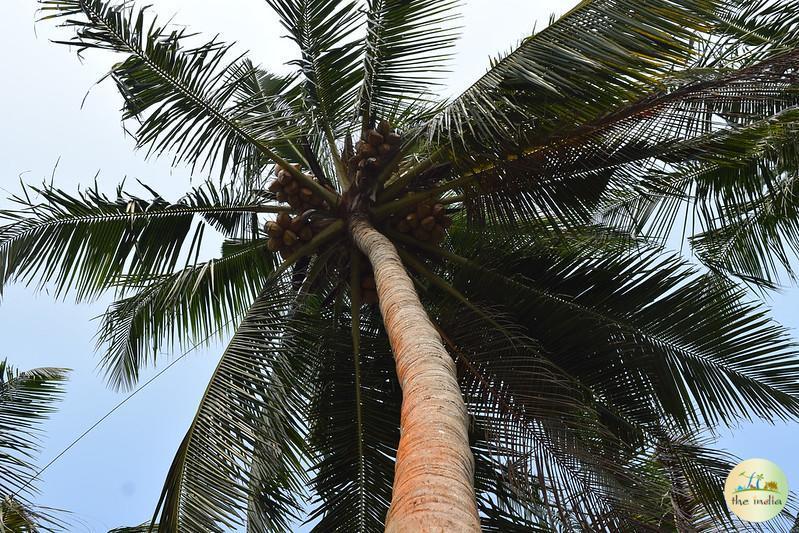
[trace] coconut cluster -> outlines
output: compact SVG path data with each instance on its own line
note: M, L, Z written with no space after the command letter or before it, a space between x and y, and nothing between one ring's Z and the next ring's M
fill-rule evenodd
M402 233L409 234L419 241L440 244L446 236L446 230L452 225L452 219L447 214L446 208L443 204L435 202L423 202L407 210L396 213L391 217L390 223L393 228Z
M271 192L275 194L277 200L288 204L292 209L302 212L312 209L322 209L326 210L330 207L327 202L312 189L303 185L286 169L281 168L277 170L277 178L271 182L268 188ZM310 176L316 181L316 177ZM299 166L295 167L299 170ZM327 188L332 191L330 187Z
M389 123L385 120L380 122L377 128L366 132L363 139L359 141L355 147L354 154L348 159L349 171L349 176L355 176L355 182L360 185L376 178L398 152L401 146L402 138L400 134L393 130Z
M304 244L310 241L329 224L330 220L310 220L310 212L306 212L295 217L285 212L278 215L275 221L266 221L265 230L269 237L267 245L269 250L273 252L279 252L285 258L295 252Z

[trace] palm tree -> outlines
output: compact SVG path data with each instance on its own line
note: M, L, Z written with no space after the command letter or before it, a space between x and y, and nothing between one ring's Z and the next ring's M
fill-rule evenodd
M0 360L0 531L5 532L23 533L47 530L60 524L52 509L36 508L25 498L31 494L31 482L34 478L36 470L30 461L39 448L37 439L41 424L53 410L53 405L60 397L66 373L63 369L41 368L19 373L4 360Z
M41 11L75 32L62 43L121 55L109 74L124 99L123 119L136 121L134 137L147 154L167 153L210 179L176 202L119 191L112 198L93 188L74 196L52 186L24 189L0 230L0 285L16 279L88 301L111 289L118 298L104 315L99 338L110 384L130 389L163 347L233 333L167 476L151 528L161 531L285 531L308 510L317 531L581 531L758 530L731 519L720 490L733 459L708 447L706 431L745 419L799 419L799 360L795 343L745 287L766 291L789 273L799 240L797 217L799 11L796 0L586 0L491 65L487 73L453 101L440 101L433 91L454 42L457 0L268 0L299 50L295 75L269 74L216 38L208 43L129 4L93 0L43 0ZM701 267L663 249L682 226ZM199 261L203 238L214 229L225 239L219 259ZM768 526L788 531L792 518Z

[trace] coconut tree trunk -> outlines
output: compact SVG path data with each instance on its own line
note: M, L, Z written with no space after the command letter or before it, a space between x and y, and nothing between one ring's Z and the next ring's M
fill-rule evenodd
M373 227L365 216L354 214L350 223L350 232L355 243L369 259L374 270L381 311L395 359L398 378L403 392L401 419L401 434L397 456L391 506L386 521L386 533L428 532L447 532L470 533L480 531L474 487L474 459L469 445L467 412L456 377L455 365L421 303L412 282L403 265L393 244Z

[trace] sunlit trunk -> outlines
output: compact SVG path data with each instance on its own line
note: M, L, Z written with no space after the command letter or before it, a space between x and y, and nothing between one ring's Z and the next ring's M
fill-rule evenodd
M395 469L392 503L386 520L386 531L390 533L407 532L447 532L468 533L480 531L474 488L474 460L469 446L467 411L457 382L455 365L421 304L415 289L392 243L374 228L367 219L355 215L350 224L350 231L355 242L369 259L374 270L381 311L395 358L397 373L403 392L401 420L401 435Z

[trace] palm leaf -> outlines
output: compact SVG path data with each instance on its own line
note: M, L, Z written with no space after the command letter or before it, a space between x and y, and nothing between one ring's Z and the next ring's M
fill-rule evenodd
M451 26L455 10L460 4L459 0L436 1L432 0L369 0L367 15L368 20L363 71L363 81L360 91L359 112L362 118L363 130L374 127L376 117L387 117L399 114L398 109L407 105L406 100L413 102L422 99L430 99L434 86L445 71L444 64L451 56L446 52L453 47L458 34Z
M466 295L503 306L518 323L530 328L527 334L539 342L555 364L595 391L613 410L641 423L668 416L681 424L704 424L731 423L737 418L762 417L769 420L790 419L797 415L796 348L785 331L770 320L761 306L746 301L741 289L698 274L683 261L651 251L586 248L557 253L536 249L522 239L491 234L491 241L478 239L474 249L467 244L475 239L462 232L460 254L446 256L463 271L450 281ZM749 402L757 406L752 410L738 407ZM467 282L479 273L482 283ZM641 396L630 397L632 389Z
M399 440L399 414L401 399L388 339L375 310L364 307L361 314L358 351L354 352L350 332L352 320L350 313L341 309L336 317L329 317L320 329L319 370L316 376L316 387L309 414L311 444L315 453L313 486L316 497L308 521L318 519L313 531L335 531L374 532L383 531L390 501L395 456ZM358 363L359 377L356 381L354 369ZM361 420L359 433L357 420ZM360 384L360 393L355 392Z
M229 164L236 172L264 157L282 163L271 149L273 141L286 135L295 121L283 112L261 113L254 119L248 111L254 107L273 107L271 101L277 96L258 94L241 100L239 90L251 74L252 66L241 57L231 58L231 46L216 40L198 45L191 44L186 30L159 26L155 18L147 19L147 8L137 9L130 3L115 4L99 0L42 0L40 5L47 18L59 18L76 31L76 36L61 43L84 49L98 49L127 54L127 59L114 65L109 75L115 82L125 100L123 119L136 118L141 121L136 136L139 146L147 146L150 153L175 152L175 161L203 167L218 163L223 174Z
M54 404L59 400L62 393L62 384L66 377L66 370L55 368L42 368L21 372L15 370L3 359L0 363L0 430L0 494L9 495L28 490L29 484L35 472L30 460L39 448L38 438L41 424L54 410Z
M250 215L260 209L251 193L243 194L227 189L219 190L207 183L173 204L156 195L151 201L124 193L120 187L114 200L94 188L72 195L54 187L26 188L23 195L12 199L17 205L17 209L0 211L0 218L9 222L0 227L0 290L8 281L18 280L28 283L37 281L40 287L52 282L58 296L74 289L79 300L93 298L100 292L111 287L122 273L138 276L153 276L173 272L182 253L193 259L199 251L205 226L209 224L231 235L251 222ZM202 216L207 224L193 224L196 216ZM42 197L39 202L31 198L31 193ZM192 236L188 250L183 244Z
M304 380L315 357L305 346L299 333L306 330L301 317L292 311L296 303L287 288L288 280L276 275L258 297L239 326L212 377L194 420L172 464L156 514L160 531L222 531L245 524L254 504L261 510L262 531L285 531L303 510L299 497L303 491L305 476L303 462L306 456L301 413L308 382Z
M715 153L719 138L736 135L736 130L786 118L797 103L796 88L799 82L793 70L797 55L796 51L776 56L740 70L712 74L705 72L696 79L671 80L667 86L574 129L552 135L545 133L537 140L529 136L523 147L507 145L483 150L470 150L454 163L454 178L440 184L439 190L455 189L467 193L467 205L474 216L509 222L543 216L555 216L564 222L579 223L586 221L604 195L622 191L623 195L632 196L640 190L641 175L666 169L669 165L702 157L721 157L725 152ZM737 154L729 154L729 160L735 160Z
M134 275L117 281L127 292L141 287L137 294L115 301L103 315L98 338L98 348L104 348L102 365L111 384L116 387L129 389L136 385L141 370L149 364L154 364L164 345L178 344L185 347L234 330L238 322L253 302L275 268L275 258L267 249L265 239L240 243L227 242L220 258L192 266L172 274L138 280Z
M357 1L347 0L267 0L268 4L275 10L288 34L300 49L300 57L292 63L297 66L303 77L303 102L311 115L321 122L321 133L332 136L339 133L353 106L358 82L360 78L357 66L362 54L362 46L354 34L361 27L363 18ZM313 128L315 120L310 120L308 126Z
M684 2L586 0L544 30L524 40L518 48L493 64L491 69L433 121L435 135L443 135L450 140L475 140L487 146L509 143L515 146L526 140L528 131L535 135L573 129L658 90L664 79L696 66L718 72L731 68L741 68L771 58L796 44L795 33L788 30L796 20L796 11L788 4L773 6L767 2L700 0ZM746 31L759 21L762 33Z

